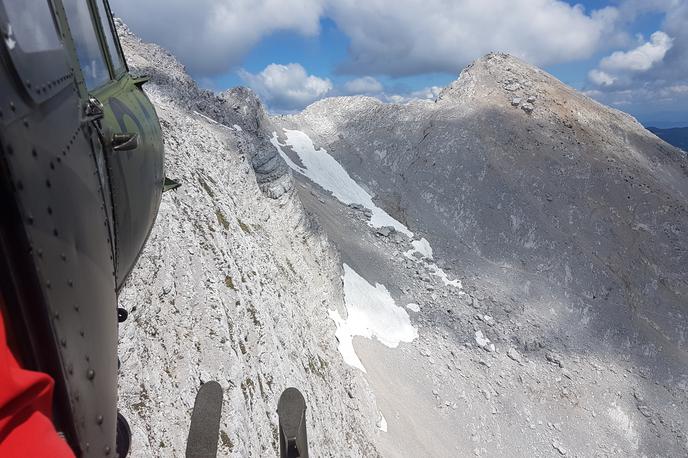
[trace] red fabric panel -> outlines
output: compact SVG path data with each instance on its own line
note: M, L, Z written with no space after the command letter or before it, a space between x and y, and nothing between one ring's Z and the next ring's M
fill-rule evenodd
M75 457L73 453L64 439L58 435L51 420L54 381L49 375L22 369L18 364L7 344L3 317L0 312L0 457L7 458L22 457L54 457L58 458Z

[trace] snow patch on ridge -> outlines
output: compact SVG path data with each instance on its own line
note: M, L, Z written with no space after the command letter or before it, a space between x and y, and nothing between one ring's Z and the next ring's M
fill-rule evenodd
M411 325L409 314L401 307L397 306L386 287L380 284L372 285L346 264L344 264L344 290L347 318L343 319L337 310L330 310L329 314L337 326L336 335L339 342L338 348L346 363L366 373L366 370L355 352L353 345L353 336L361 336L371 339L374 337L389 348L396 348L400 342L410 342L418 337L417 329Z
M461 289L462 285L461 281L457 279L451 281L445 271L432 262L433 258L433 251L431 245L424 237L419 240L413 240L412 243L413 248L405 252L404 256L419 263L424 263L431 274L440 278L445 286L452 286ZM415 256L416 253L420 255L420 259Z
M290 168L301 174L331 193L340 201L346 205L353 204L360 204L372 211L372 217L368 223L370 227L378 228L386 226L392 226L398 231L413 239L414 234L403 224L392 217L374 203L371 196L357 183L349 175L342 165L322 148L316 149L310 137L302 131L283 129L286 139L285 144L281 144L275 131L270 141ZM424 262L432 275L438 276L443 282L445 286L451 286L461 289L463 284L458 280L450 280L446 273L434 263L430 262L433 258L433 250L426 238L411 241L413 248L403 254L408 258L420 262ZM303 166L299 166L284 152L283 147L291 147L298 157ZM419 253L423 261L418 260L413 254Z
M433 259L433 252L432 248L426 238L422 238L419 240L413 240L412 243L413 249L408 251L403 255L411 259L414 253L418 253L424 258Z
M376 425L380 431L384 432L388 432L388 427L387 422L382 412L380 410L379 415L380 417Z
M407 308L412 311L417 313L420 312L420 305L415 303L410 303L406 305Z
M386 226L392 226L398 231L412 238L413 234L406 226L392 217L374 203L371 196L349 176L348 172L324 149L316 149L312 141L307 134L297 130L290 130L284 129L286 144L280 144L276 131L273 135L271 141L282 157L292 169L305 176L326 190L331 192L336 198L346 205L353 204L360 204L372 211L372 217L368 224L372 227L378 228ZM281 148L289 146L298 156L303 168L294 163Z
M194 110L193 113L199 116L200 116L212 124L219 124L217 121L199 112Z

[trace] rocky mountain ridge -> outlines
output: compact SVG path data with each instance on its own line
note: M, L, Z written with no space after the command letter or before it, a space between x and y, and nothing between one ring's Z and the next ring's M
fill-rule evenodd
M307 417L312 454L324 456L376 456L373 439L378 412L363 377L345 367L337 351L333 324L328 317L328 309L343 309L339 257L295 194L291 174L269 141L270 121L260 101L251 91L239 88L217 95L199 89L172 55L155 45L142 42L118 21L122 44L132 72L152 77L144 88L154 104L163 127L167 174L181 181L182 188L164 195L157 221L138 264L121 293L119 305L129 310L129 319L120 327L120 408L133 427L132 457L183 456L195 394L202 383L216 379L225 391L219 446L219 456L274 456L278 454L276 402L283 390L292 385L303 391L309 407Z
M294 116L270 117L250 90L236 88L217 95L199 89L173 56L155 45L143 43L122 24L117 24L132 71L153 76L145 88L155 105L165 133L168 175L182 180L182 189L165 195L149 242L120 299L131 315L120 331L120 407L133 425L135 456L183 456L193 398L201 382L219 380L225 394L220 441L220 456L276 456L276 401L283 388L296 385L306 396L311 454L327 456L677 456L688 454L686 347L686 198L688 191L685 157L646 132L629 116L594 103L541 71L507 55L491 54L471 65L437 100L395 105L364 97L325 99Z
M390 369L368 377L388 419L390 441L382 441L383 453L394 456L399 444L419 455L503 454L512 443L512 454L546 456L549 450L581 456L623 454L628 456L681 455L688 449L685 436L675 429L685 419L688 357L686 335L688 224L688 162L685 155L648 132L633 117L595 102L542 71L508 55L493 53L473 63L433 102L386 104L365 96L323 99L297 114L272 118L283 130L277 139L290 159L303 156L303 144L289 145L293 130L306 134L316 150L335 159L373 198L374 203L432 246L435 262L463 283L465 295L453 295L403 256L407 248L377 238L368 249L366 234L348 235L338 228L347 217L329 204L326 185L296 176L307 191L300 194L307 207L319 216L346 262L369 280L386 285L395 300L421 310L412 320L420 326L419 340L400 354L362 343L357 347L369 350L364 366L407 367L411 374ZM422 432L408 433L413 420L403 413L409 397L399 400L382 392L389 382L422 394L416 380L428 380L436 400L464 411L449 414L419 394L413 411L430 422L439 414L446 420ZM474 447L460 440L446 442L454 428L470 428ZM490 357L465 348L476 345ZM389 421L389 410L396 412L398 422ZM542 424L565 425L542 430ZM661 421L650 410L663 412ZM562 374L555 377L553 364ZM469 394L478 386L478 396Z

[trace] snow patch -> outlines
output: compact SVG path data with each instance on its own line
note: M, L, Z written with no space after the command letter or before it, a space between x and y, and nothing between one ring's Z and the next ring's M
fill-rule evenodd
M336 336L339 342L338 348L346 363L366 373L366 370L355 352L353 345L353 336L361 336L371 339L374 337L389 348L396 348L400 342L410 342L418 337L417 329L411 325L409 314L401 307L397 306L394 300L385 286L377 283L373 286L346 264L344 264L344 289L347 318L343 319L337 310L329 310L329 316L334 320L337 327Z
M419 240L412 240L412 246L413 248L405 252L404 256L419 263L423 263L432 275L439 277L441 279L445 286L452 286L462 290L462 282L457 279L451 281L445 271L431 261L433 260L433 250L429 242L424 237ZM420 255L420 259L415 255L416 253Z
M387 422L384 416L380 410L379 415L379 419L376 425L378 429L384 432L388 432L388 427Z
M477 345L482 348L489 351L494 352L495 350L495 344L491 343L490 339L485 336L481 330L475 331L475 340Z
M195 114L200 116L209 122L213 124L219 124L217 121L197 111L193 111Z
M481 330L479 330L475 332L475 340L479 347L487 347L485 346L489 345L490 341L489 339L485 337Z
M420 312L420 305L415 303L410 303L406 305L406 309L407 308L412 311L417 313Z
M336 198L346 205L353 204L360 204L372 211L372 217L368 224L372 227L378 228L386 226L392 226L399 232L403 233L409 237L413 237L413 233L403 224L392 217L374 203L371 196L349 176L348 172L331 156L322 148L316 149L312 141L307 134L297 130L290 130L284 129L286 140L285 144L280 143L276 132L274 132L271 141L280 154L292 169L305 176L326 190L331 192ZM297 166L281 148L290 146L297 155L304 167Z
M459 289L462 289L462 283L459 279L450 280L448 276L445 271L434 264L428 264L428 268L431 272L431 274L436 276L441 279L445 286L452 286Z
M349 176L348 172L331 156L323 148L317 149L308 135L301 131L284 129L286 139L285 144L281 144L275 131L270 141L290 168L305 176L326 190L331 192L337 199L346 205L353 204L360 204L372 211L372 216L368 224L375 228L390 226L411 238L415 235L404 225L376 206L369 194ZM458 280L451 280L443 270L434 264L426 261L434 259L431 244L424 238L412 241L412 249L403 254L410 259L418 261L413 255L418 252L432 274L439 277L446 286L451 286L461 289L463 284ZM290 147L297 155L304 167L298 165L284 152L283 147Z
M413 248L405 253L405 257L412 257L414 253L418 253L424 258L429 259L433 259L433 252L432 248L429 243L424 237L419 240L413 240L412 243Z

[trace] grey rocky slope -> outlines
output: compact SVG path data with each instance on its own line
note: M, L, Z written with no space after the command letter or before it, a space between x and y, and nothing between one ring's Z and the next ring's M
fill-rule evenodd
M270 121L258 99L248 89L233 89L217 96L199 89L173 56L157 46L141 42L123 24L117 23L131 71L153 77L144 88L157 108L165 138L167 174L182 181L182 189L164 194L160 212L149 241L119 300L122 306L130 310L130 318L120 328L120 407L133 427L133 456L183 456L194 396L201 383L217 379L225 390L220 442L220 456L276 456L278 443L276 409L278 396L288 385L300 388L310 405L307 418L313 454L324 456L368 456L377 454L372 442L377 412L364 379L344 365L337 351L333 325L326 311L342 307L341 270L337 255L304 209L294 191L291 174L268 140L271 133Z
M322 188L301 177L303 202L317 214L347 261L369 280L384 283L398 302L419 302L423 307L415 317L420 339L396 352L360 340L357 348L366 367L375 367L367 374L389 423L389 438L380 441L386 455L405 456L401 449L427 455L477 454L519 456L548 456L553 453L580 456L682 456L688 454L687 424L688 405L688 160L683 152L659 140L629 116L596 103L543 72L507 55L491 54L475 62L435 101L395 105L364 97L333 98L317 102L300 114L273 119L278 127L306 132L317 147L325 148L385 211L431 242L439 265L462 278L467 295L455 295L402 255L409 242L378 237L349 210L333 201ZM472 347L477 330L497 344L493 353ZM416 393L416 399L388 394L391 385L400 393ZM288 138L280 128L279 141L286 144ZM296 163L298 155L284 147Z

